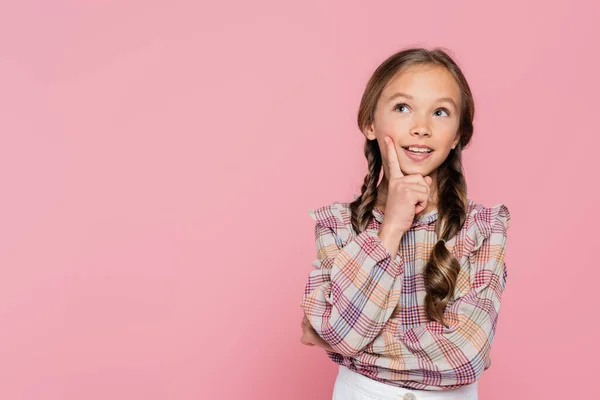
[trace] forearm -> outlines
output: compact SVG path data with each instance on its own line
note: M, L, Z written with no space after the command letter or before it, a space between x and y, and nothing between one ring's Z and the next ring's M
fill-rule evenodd
M317 259L314 264L316 268L309 276L302 304L306 314L317 332L341 354L355 354L370 342L382 329L399 300L403 271L403 262L397 251L391 254L375 232L363 232L337 251L331 250L326 257Z

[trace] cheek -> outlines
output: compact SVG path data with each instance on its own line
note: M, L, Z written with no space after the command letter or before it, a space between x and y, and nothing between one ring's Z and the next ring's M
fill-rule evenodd
M459 125L459 121L456 119L439 119L436 127L438 131L439 132L445 136L451 137L455 136L454 135L458 130Z
M376 116L376 124L375 122L377 132L381 135L387 135L393 137L399 133L405 128L404 126L403 119L393 114L385 114L381 113Z
M448 121L447 123L441 123L436 127L435 131L437 134L439 141L439 143L443 145L443 147L451 148L455 139L458 129L458 124L453 122Z
M382 139L386 136L389 136L395 139L397 129L394 125L389 123L390 122L383 122L378 125L376 129L377 129L377 133Z
M448 149L441 149L436 152L438 153L436 156L435 162L438 166L442 164L446 159L448 156L450 152L450 151L449 147Z

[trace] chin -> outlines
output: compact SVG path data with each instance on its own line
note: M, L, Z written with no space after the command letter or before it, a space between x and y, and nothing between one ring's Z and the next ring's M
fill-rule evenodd
M411 165L407 167L402 167L400 168L404 175L408 175L419 174L425 176L429 175L432 171L432 169L431 168L426 166L421 166Z

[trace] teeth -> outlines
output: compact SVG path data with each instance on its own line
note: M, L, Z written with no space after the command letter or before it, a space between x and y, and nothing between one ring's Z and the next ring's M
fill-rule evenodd
M407 149L414 152L426 152L428 153L432 151L432 150L427 149L423 148L412 147L408 147Z

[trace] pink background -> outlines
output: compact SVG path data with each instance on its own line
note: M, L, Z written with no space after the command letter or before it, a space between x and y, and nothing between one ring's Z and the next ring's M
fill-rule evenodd
M313 222L306 210L337 200L350 200L359 189L366 168L355 118L362 90L374 68L390 54L407 46L449 47L469 79L476 101L475 136L464 157L470 197L484 205L507 204L512 218L507 255L509 278L492 353L492 366L480 380L482 399L591 398L598 394L599 263L592 259L598 240L598 173L600 66L598 47L600 8L597 1L418 2L300 1L221 2L169 1L3 1L0 12L0 399L329 399L337 369L322 350L300 345L301 294L314 254Z

